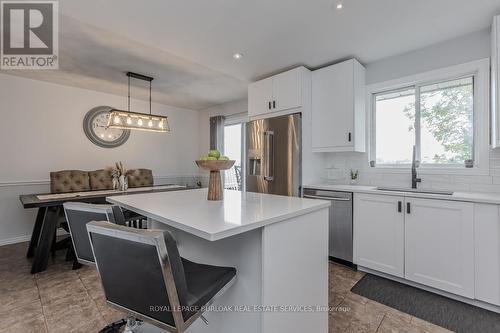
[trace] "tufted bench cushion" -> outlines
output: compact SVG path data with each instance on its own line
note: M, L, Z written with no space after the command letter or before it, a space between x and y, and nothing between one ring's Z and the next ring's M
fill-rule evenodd
M90 188L93 190L102 190L113 189L113 184L111 170L102 169L100 170L91 171L89 172Z
M62 193L75 192L86 191L90 190L90 184L88 172L84 171L76 170L64 170L66 171L50 172L51 188L51 193Z
M153 186L154 183L152 170L148 169L131 169L126 172L126 173L128 181L128 186L131 188L150 186Z

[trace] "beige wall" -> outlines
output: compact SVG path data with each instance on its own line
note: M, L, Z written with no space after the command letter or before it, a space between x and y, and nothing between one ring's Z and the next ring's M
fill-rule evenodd
M105 105L120 108L126 107L126 97L107 94L94 91L58 85L4 74L0 75L0 244L17 240L23 240L31 233L35 210L23 210L18 198L19 194L45 192L49 190L49 172L54 170L73 169L93 170L111 165L116 161L122 161L127 168L143 167L152 169L158 183L179 182L183 183L197 176L198 170L193 162L197 157L199 149L198 125L199 113L195 111L157 104L153 104L153 112L168 116L172 132L167 134L132 131L129 141L119 148L109 149L97 147L88 140L83 132L82 121L87 111L96 106ZM133 101L132 106L134 110L149 110L148 102Z
M486 29L456 38L442 43L436 44L399 55L383 59L366 65L366 83L371 84L399 78L415 74L461 64L476 60L490 57L491 53L490 40L490 29Z

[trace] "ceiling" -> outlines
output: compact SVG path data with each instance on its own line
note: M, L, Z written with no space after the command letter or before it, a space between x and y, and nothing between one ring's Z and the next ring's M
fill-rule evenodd
M240 98L246 94L247 82L179 57L161 49L146 45L122 35L87 24L61 14L59 34L60 39L59 58L59 70L19 70L1 71L6 73L50 82L119 95L127 96L127 70L155 77L152 83L152 98L154 102L190 109L197 110ZM131 98L149 100L149 83L139 80L131 80ZM122 107L127 104L125 97L123 105L113 107Z
M61 40L60 73L15 71L17 75L36 76L41 79L91 88L95 85L98 90L124 94L125 90L123 71L132 70L156 76L153 87L155 101L178 106L199 109L245 97L248 82L286 68L301 64L311 68L316 68L334 60L355 57L364 64L427 46L487 28L491 23L493 15L500 13L500 2L496 0L344 0L344 10L335 10L335 0L146 0L65 0L59 2L62 17L60 27ZM244 53L244 58L238 61L231 57L236 52Z

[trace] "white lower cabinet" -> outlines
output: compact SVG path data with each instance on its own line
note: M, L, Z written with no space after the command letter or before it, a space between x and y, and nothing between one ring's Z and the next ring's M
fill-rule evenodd
M378 271L400 277L404 277L404 216L402 209L404 198L397 196L362 194L355 193L354 198L353 231L354 253L354 262L358 265Z
M498 220L495 225L491 219L479 222L474 230L474 203L373 194L354 193L353 233L354 245L354 263L360 266L391 275L451 293L473 299L475 295L475 255L486 259L479 259L481 277L480 281L495 286L482 288L483 299L495 304L500 300L500 272L488 269L488 262L498 268L500 256L498 245L500 226ZM474 231L478 245L477 235L489 241L478 246L475 252ZM491 216L492 211L483 213ZM497 293L491 297L491 291Z
M405 216L405 278L418 283L469 298L474 298L474 207L473 203L413 198L406 198L405 202L407 210Z
M476 204L474 208L474 218L475 256L475 298L481 301L500 306L500 210L498 205L486 204Z

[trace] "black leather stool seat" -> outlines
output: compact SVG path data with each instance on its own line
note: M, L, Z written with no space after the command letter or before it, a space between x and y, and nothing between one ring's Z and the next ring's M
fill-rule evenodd
M199 308L206 305L222 288L236 276L236 269L231 267L221 267L195 263L182 258L182 262L184 270L188 292L188 306L190 307ZM189 319L196 311L184 311L183 313L185 320Z
M121 310L125 309L132 315L168 331L185 332L197 316L202 314L211 301L224 293L236 276L236 269L231 267L222 267L196 263L185 259L180 256L175 238L168 230L140 230L103 221L92 221L86 225L107 302Z

